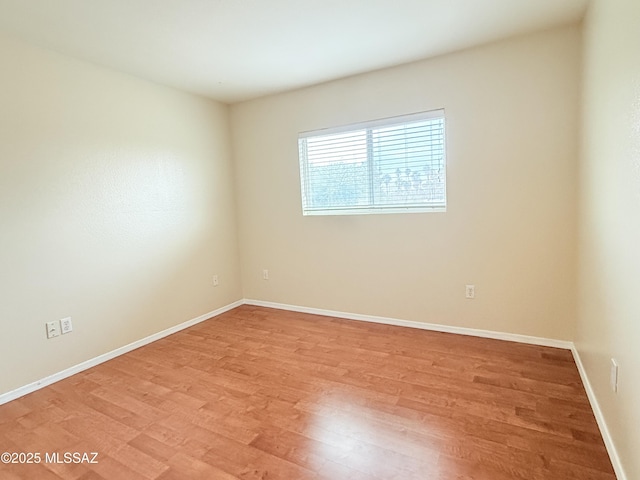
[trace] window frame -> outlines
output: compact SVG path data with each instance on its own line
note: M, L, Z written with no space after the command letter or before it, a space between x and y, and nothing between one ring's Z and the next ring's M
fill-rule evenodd
M447 122L444 108L437 109L349 124L333 127L307 131L298 133L298 160L300 172L301 202L303 216L363 215L374 214L430 213L447 212ZM302 140L314 137L353 132L360 130L368 131L375 128L390 127L418 122L424 120L441 118L443 122L443 144L442 173L444 177L444 186L443 201L431 204L397 205L377 205L371 204L359 206L344 206L313 208L307 207L305 198L309 191L309 175L308 158L302 156ZM371 170L372 154L369 149L370 145L367 141L367 159L368 169Z

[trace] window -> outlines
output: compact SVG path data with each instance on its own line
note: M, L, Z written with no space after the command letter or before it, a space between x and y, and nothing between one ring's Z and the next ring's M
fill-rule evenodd
M444 109L372 121L353 125L303 133L299 135L299 153L303 215L327 215L445 211L446 204L445 122Z

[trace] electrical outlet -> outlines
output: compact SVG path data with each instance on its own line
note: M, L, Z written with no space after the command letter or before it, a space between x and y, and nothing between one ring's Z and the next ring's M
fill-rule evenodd
M73 331L72 321L71 317L68 317L61 320L60 319L61 330L61 334L65 334L69 333Z
M264 269L263 272L263 280L269 280L269 273L268 269Z
M616 360L612 358L611 360L610 373L610 386L613 392L617 393L618 387L619 366Z
M219 284L219 280L218 275L213 275L213 286L218 286Z
M46 323L46 327L47 337L48 339L56 337L60 335L60 322L58 321L51 321L53 322L48 322Z
M474 299L475 297L475 285L466 285L465 288L465 298L470 299Z

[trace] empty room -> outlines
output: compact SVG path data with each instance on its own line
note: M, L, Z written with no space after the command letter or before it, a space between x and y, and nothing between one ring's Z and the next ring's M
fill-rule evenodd
M315 480L640 480L640 292L640 3L636 0L180 0L0 0L0 480L172 480L176 479Z

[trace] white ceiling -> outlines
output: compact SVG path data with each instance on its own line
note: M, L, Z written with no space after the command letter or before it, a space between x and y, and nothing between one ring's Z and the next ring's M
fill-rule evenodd
M583 16L588 0L0 0L0 30L34 44L160 83L230 103L416 60L519 34L579 21Z

